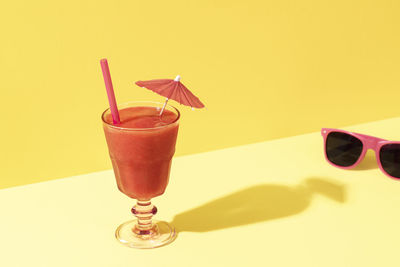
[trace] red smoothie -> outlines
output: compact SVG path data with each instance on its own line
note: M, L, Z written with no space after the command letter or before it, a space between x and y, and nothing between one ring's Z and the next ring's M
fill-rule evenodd
M179 112L174 108L165 109L162 115L159 115L160 109L156 107L146 106L129 106L119 110L121 123L117 125L113 125L111 115L109 110L103 114L103 125L110 156L119 190L130 197L141 200L147 200L163 194L168 183L171 161L175 151L175 146L179 124Z

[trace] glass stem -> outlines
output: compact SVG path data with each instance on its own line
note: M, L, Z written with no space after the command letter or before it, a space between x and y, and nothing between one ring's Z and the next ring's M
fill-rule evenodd
M137 201L136 205L132 208L132 212L137 218L137 223L135 228L137 228L133 231L141 235L149 235L151 232L153 227L152 218L157 212L157 208L152 204L150 199L148 200L137 200Z

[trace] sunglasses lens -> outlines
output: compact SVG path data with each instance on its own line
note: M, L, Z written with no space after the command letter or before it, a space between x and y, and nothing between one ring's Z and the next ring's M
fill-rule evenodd
M396 178L400 178L400 144L388 144L382 146L379 153L380 153L380 158L381 164L384 170L391 176Z
M345 167L351 166L356 163L359 158L361 154L363 149L363 145L361 141L357 138L351 135L345 133L339 132L332 132L327 135L326 141L326 153L328 160L336 165L340 166Z

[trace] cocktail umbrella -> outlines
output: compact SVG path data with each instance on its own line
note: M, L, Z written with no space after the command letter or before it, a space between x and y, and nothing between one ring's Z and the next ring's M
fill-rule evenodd
M195 108L203 108L204 104L188 89L180 82L180 76L178 75L174 80L170 79L160 79L144 81L137 81L135 85L146 88L155 92L167 98L162 109L161 110L160 115L162 114L169 99L173 99L181 104Z

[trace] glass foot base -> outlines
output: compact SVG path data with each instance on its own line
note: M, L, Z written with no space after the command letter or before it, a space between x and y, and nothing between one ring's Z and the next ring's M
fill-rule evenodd
M118 241L123 244L129 247L134 248L140 248L142 249L159 247L171 243L176 237L176 232L174 227L166 222L162 221L153 220L153 227L148 231L140 231L136 226L138 220L133 220L124 223L117 228L115 235Z

